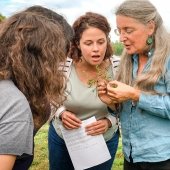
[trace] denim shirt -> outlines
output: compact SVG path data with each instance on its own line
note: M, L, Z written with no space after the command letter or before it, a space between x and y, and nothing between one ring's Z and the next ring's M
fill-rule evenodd
M129 157L131 152L131 156L134 162L157 162L166 160L170 158L170 60L166 64L166 71L164 76L160 77L159 80L154 87L156 91L161 93L163 95L154 95L143 93L141 93L139 100L134 106L130 100L123 103L122 110L120 116L122 131L123 145L123 149L124 155L127 161L130 161ZM133 55L133 79L135 79L137 75L138 65L138 55ZM144 68L143 72L147 71L151 63L152 57L150 57Z

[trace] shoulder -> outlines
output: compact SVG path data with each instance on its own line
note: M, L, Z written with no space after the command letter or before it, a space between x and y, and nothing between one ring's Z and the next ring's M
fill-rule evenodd
M0 117L1 121L9 121L16 120L14 121L23 120L28 120L28 117L31 121L31 110L28 102L26 98L22 92L16 87L12 81L8 80L1 80L0 83Z
M61 62L60 65L59 70L64 70L71 66L71 65L73 61L71 58L67 57L65 62Z
M120 62L120 57L114 55L110 57L110 62L111 60L112 65L118 66Z
M11 102L14 101L18 101L22 102L21 101L25 103L27 106L28 102L26 98L23 93L19 90L11 80L1 80L0 83L0 101L4 101L6 100Z
M170 55L169 55L166 60L164 66L164 72L166 79L168 77L169 80L170 76Z
M113 68L117 68L119 66L120 62L120 57L114 55L110 57L110 60Z
M166 66L169 71L170 69L170 55L169 55L165 63L166 63Z
M63 71L67 78L69 77L71 69L71 67L73 60L71 58L67 57L66 61L67 62L61 63L60 64L59 70Z
M19 89L17 88L13 82L14 81L8 80L0 80L0 90L4 90L2 91L0 91L0 94L2 94L2 92L5 93L9 93L13 92L16 93L20 93Z
M1 133L0 138L1 143L0 148L0 154L22 155L23 153L32 154L33 138L33 120L31 110L29 106L29 104L26 98L22 92L16 87L12 81L8 80L1 80L0 83L0 135Z

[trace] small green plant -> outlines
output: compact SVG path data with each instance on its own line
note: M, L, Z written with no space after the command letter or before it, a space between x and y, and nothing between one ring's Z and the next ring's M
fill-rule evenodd
M116 84L112 84L111 87L113 88L117 88L117 85Z
M96 65L96 69L97 75L95 78L88 80L88 83L89 87L96 86L98 80L102 79L107 81L111 80L111 77L108 73L108 68L105 68L103 71L103 69L98 66L100 65Z

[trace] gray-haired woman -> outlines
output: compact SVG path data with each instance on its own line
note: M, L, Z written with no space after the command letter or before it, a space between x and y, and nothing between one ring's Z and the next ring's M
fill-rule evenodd
M124 170L169 170L170 166L170 149L169 145L170 141L170 75L170 36L164 27L162 19L157 10L148 0L126 0L120 5L116 11L116 18L117 28L116 33L118 33L120 37L120 41L124 44L124 53L123 53L120 65L120 70L117 76L117 81L111 81L105 86L101 81L98 85L99 95L103 102L107 103L106 98L112 99L112 103L120 103L121 105L120 116L123 140L123 150L125 158L124 166Z

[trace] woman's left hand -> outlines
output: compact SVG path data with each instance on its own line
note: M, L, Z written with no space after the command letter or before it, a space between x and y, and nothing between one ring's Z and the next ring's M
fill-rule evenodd
M101 134L104 134L109 128L110 126L111 128L111 124L110 120L109 120L106 118L98 120L95 122L90 124L85 127L86 131L87 134L93 136Z

